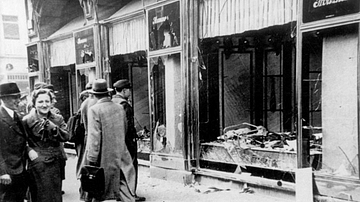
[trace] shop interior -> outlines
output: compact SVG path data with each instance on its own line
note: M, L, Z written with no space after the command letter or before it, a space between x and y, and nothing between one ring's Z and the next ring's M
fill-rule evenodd
M251 31L236 35L201 40L200 56L199 99L200 106L199 110L200 128L200 167L236 173L249 172L253 175L290 181L294 181L293 170L297 166L296 151L296 117L295 94L295 38L296 28L290 23L285 25L272 27L256 31ZM313 162L315 157L311 157Z

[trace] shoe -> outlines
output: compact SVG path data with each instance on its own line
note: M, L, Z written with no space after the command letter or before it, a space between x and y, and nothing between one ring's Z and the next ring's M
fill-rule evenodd
M65 193L65 191L61 191L62 195L66 194Z
M135 196L135 201L146 201L146 198L144 197L139 196Z

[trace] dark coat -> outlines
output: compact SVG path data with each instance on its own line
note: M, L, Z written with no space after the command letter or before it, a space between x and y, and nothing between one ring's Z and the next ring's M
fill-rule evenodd
M87 134L88 126L88 119L87 121L88 114L88 110L92 105L96 104L97 100L94 98L88 97L88 98L84 100L84 101L81 105L79 110L81 114L81 119L85 129L85 134L84 139L82 144L80 143L76 146L78 158L78 160L76 168L76 174L77 178L80 178L80 173L81 167L85 166L83 165L88 165L88 162L85 156L87 155L85 155L86 149L85 151L86 145Z
M11 184L5 185L0 184L0 201L24 201L25 194L27 189L27 181L25 169L26 155L27 150L26 143L26 132L21 122L21 120L15 121L1 105L0 107L0 171L0 175L9 174L12 180Z
M105 193L102 198L103 200L116 199L120 198L119 190L124 188L120 186L120 180L125 181L133 196L135 195L135 169L132 163L132 159L125 143L126 123L125 111L122 106L112 102L110 98L106 97L99 100L96 104L89 108L88 115L88 122L87 159L92 162L98 162L105 172ZM121 171L123 172L125 179L121 178Z
M0 132L1 130L0 137L0 175L9 174L19 174L23 172L25 168L26 141L24 128L21 129L17 123L7 112L1 105L0 108Z
M29 129L29 146L37 152L38 156L35 160L29 162L30 184L31 202L62 202L62 195L61 191L62 181L62 169L65 158L63 154L63 148L61 147L61 143L69 140L69 135L67 131L67 127L62 116L58 114L49 113L46 119L39 118L34 107L24 118L25 127Z
M133 159L135 159L137 156L137 135L134 122L134 112L132 107L128 101L128 100L118 94L117 94L112 97L112 101L115 103L120 104L122 105L124 109L126 114L127 124L127 130L125 139L126 143L127 146Z

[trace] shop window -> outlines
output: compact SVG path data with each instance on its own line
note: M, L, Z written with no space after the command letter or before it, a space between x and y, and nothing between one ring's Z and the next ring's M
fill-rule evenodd
M227 56L223 51L223 67L220 74L222 74L220 93L222 103L220 107L223 129L242 123L251 123L264 126L269 131L277 132L290 131L292 126L286 128L285 123L289 121L289 117L284 117L284 113L290 114L291 111L284 112L283 102L291 102L291 97L284 98L284 90L286 89L284 85L284 73L283 69L282 56L273 49L264 50L264 64L261 70L255 70L253 63L254 52L236 53L232 53ZM287 67L290 69L287 73L286 77L291 77L291 67ZM290 79L288 86L291 86L293 81Z
M223 66L222 87L222 103L224 128L246 122L251 124L253 121L253 117L254 113L252 103L253 105L253 93L254 95L253 83L254 75L252 62L253 56L252 51L247 53L233 53L227 57L228 59L223 60L224 68Z
M236 37L223 40L218 48L215 41L204 41L202 49L202 62L207 68L201 68L201 79L199 92L207 96L200 99L200 105L207 105L199 107L201 118L200 129L200 167L226 171L236 173L240 170L264 177L290 181L294 180L289 171L296 169L296 135L294 129L294 94L295 85L294 64L294 42L279 35L280 39L275 43L270 39L272 35L266 35L259 37L247 37L241 40L247 42L245 47L227 42L240 41ZM219 107L220 113L207 113L203 110ZM215 129L220 130L217 134ZM207 88L207 93L203 88ZM219 51L214 54L215 50Z
M38 72L39 70L39 65L38 54L37 45L27 46L28 65L28 72Z
M142 51L129 54L112 56L110 60L111 72L111 83L113 84L117 81L121 79L128 79L132 84L132 96L130 99L134 112L134 122L137 133L139 137L138 142L138 158L146 160L149 160L149 154L151 150L150 143L150 114L149 101L148 70L147 62L146 53Z
M180 2L174 2L172 3L155 8L148 11L149 31L149 50L152 51L174 47L180 46Z
M152 107L152 122L154 130L153 135L153 150L156 152L178 154L182 154L182 116L181 116L183 105L182 98L182 88L181 75L180 54L172 54L174 55L169 55L150 58L151 83Z
M263 108L264 124L269 131L276 131L278 132L283 131L284 127L283 126L283 106L282 108L283 94L282 92L283 88L283 73L281 61L281 55L276 53L274 50L266 50L265 53L265 62L263 79L263 83L264 95L263 94L264 101Z
M165 67L160 57L159 57L157 62L158 63L153 66L152 73L153 79L154 99L154 118L159 124L163 124L166 125L166 108L165 101L166 103L165 94Z
M317 174L335 175L341 177L359 177L358 146L358 139L359 135L358 126L359 115L358 96L358 78L357 74L358 70L358 27L351 25L342 27L315 31L304 34L303 44L302 61L302 97L303 125L302 132L305 155L303 159L304 166L312 166L317 170Z
M19 28L18 22L18 18L17 16L3 15L2 16L3 25L4 33L4 38L7 39L20 39Z

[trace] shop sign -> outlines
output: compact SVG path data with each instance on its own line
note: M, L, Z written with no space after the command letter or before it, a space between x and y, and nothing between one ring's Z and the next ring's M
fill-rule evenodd
M148 10L148 14L149 44L149 50L151 51L180 46L180 2L175 2L166 5L160 6L156 8Z
M304 23L324 19L355 13L359 12L359 0L304 0L303 3L303 21Z
M39 71L38 54L37 45L31 45L33 46L28 46L27 48L28 64L28 72L35 72Z
M94 37L93 28L89 28L91 29L88 29L77 32L74 33L75 46L76 64L78 65L95 62L94 61L95 57L94 52Z

